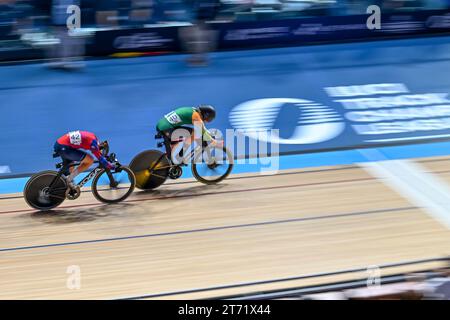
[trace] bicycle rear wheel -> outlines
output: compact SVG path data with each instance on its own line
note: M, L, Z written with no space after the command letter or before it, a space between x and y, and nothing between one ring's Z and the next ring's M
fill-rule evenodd
M225 179L231 172L233 167L234 159L232 154L227 148L223 147L216 147L208 146L202 149L202 153L197 156L192 166L192 172L194 177L200 182L206 184L215 184Z
M136 186L138 189L147 190L153 189L158 187L164 183L168 177L170 165L169 161L166 155L162 152L158 150L148 150L142 152L135 157L131 162L129 166L131 170L132 170L136 177Z
M116 203L124 200L133 192L135 185L135 177L132 171L127 167L121 167L113 171L107 171L103 169L95 176L92 185L92 191L96 199L102 202L107 203Z
M66 198L67 185L65 180L61 177L57 177L57 172L53 171L43 171L32 176L25 185L24 192L24 197L27 204L33 208L44 211L53 209L61 204ZM50 185L54 180L54 183L50 189Z

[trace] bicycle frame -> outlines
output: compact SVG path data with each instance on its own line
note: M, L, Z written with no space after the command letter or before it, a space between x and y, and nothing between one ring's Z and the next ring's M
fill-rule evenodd
M69 165L65 165L59 170L57 175L50 184L49 186L50 192L53 191L62 190L62 188L53 188L53 186L56 182L62 175L65 171L72 167L79 165L79 163L73 163ZM97 167L90 171L87 176L80 181L77 185L77 186L81 188L88 182L98 173L103 169L101 166L97 166ZM110 170L107 169L106 171L111 183L115 182L114 178L110 171ZM93 162L98 164L98 161Z
M152 166L152 167L148 169L150 174L158 175L154 174L154 170L159 163L160 163L164 156L167 156L169 162L169 166L159 167L158 170L170 168L179 166L188 162L193 162L195 159L197 154L202 151L203 148L198 144L195 148L191 149L190 153L187 154L183 156L182 162L179 164L174 164L171 157L171 152L170 143L165 139L167 139L166 135L161 137L165 140L164 143L166 150L166 152L161 155L158 159ZM203 143L203 147L207 147L207 144L204 140ZM192 143L188 146L191 147ZM208 151L208 149L207 148L204 150ZM210 156L210 154L207 155Z
M101 167L97 167L91 171L81 182L76 185L81 188L82 187L89 181L99 172L103 169Z

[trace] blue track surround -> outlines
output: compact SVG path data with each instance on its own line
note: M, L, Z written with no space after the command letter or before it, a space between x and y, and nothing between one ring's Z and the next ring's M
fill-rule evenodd
M357 148L377 148L393 159L433 156L450 154L449 143L435 141L450 138L450 76L450 37L428 38L384 41L216 53L211 55L211 65L204 68L186 67L184 55L129 59L88 61L85 70L77 72L52 71L40 63L0 67L0 176L17 175L55 168L51 155L54 142L60 135L73 130L86 130L94 132L102 139L108 139L112 148L122 163L128 163L139 151L155 148L154 127L159 118L176 107L209 103L215 105L219 114L211 126L221 130L230 129L279 129L280 152L287 154L306 153L301 155L287 155L280 158L280 169L299 168L313 166L348 164L366 161ZM0 193L21 192L26 178L0 179ZM254 164L238 164L233 172L258 172L262 168ZM411 142L411 146L386 147L386 145ZM185 170L184 178L190 175L190 170ZM249 155L245 149L239 156Z
M259 173L264 174L277 173L273 169L284 170L310 167L348 165L370 161L359 149L352 150L305 154L291 155L280 156L278 159L274 158L269 158L253 159L257 163L251 164L249 159L238 160L233 170L233 174L246 173ZM376 150L383 155L385 160L405 159L423 157L446 156L450 154L450 142L434 143L376 148ZM0 194L5 194L22 192L25 184L28 178L14 178L12 179L0 179ZM182 178L192 178L190 168L185 168Z

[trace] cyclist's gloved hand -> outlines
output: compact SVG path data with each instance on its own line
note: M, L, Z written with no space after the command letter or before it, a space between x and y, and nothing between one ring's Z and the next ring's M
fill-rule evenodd
M115 168L115 166L109 162L103 157L99 160L99 161L103 167L104 167L111 170Z

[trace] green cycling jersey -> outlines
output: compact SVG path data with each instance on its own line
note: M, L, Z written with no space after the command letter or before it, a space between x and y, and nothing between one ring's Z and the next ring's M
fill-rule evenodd
M175 129L185 125L193 125L195 121L201 120L200 114L195 108L191 107L180 107L169 113L159 120L157 124L157 130L161 131L165 131ZM202 133L204 140L208 141L212 140L212 138L208 131L203 124L202 127Z

